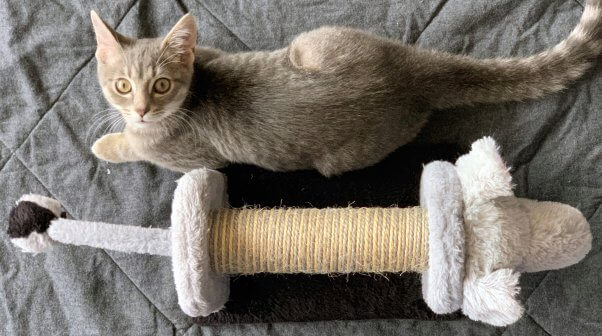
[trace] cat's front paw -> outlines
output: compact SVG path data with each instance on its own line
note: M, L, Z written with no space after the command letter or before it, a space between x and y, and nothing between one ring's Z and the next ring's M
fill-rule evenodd
M126 161L121 154L122 144L124 140L122 133L113 133L102 136L100 139L96 140L91 149L94 155L98 158L102 160L114 163L120 163Z

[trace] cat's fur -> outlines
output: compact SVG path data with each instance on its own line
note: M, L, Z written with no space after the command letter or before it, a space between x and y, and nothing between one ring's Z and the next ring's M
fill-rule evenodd
M430 110L479 103L489 103L529 99L560 90L584 73L598 57L602 49L602 0L588 0L580 22L567 39L550 49L530 57L480 60L468 57L421 49L350 28L326 27L300 34L288 47L270 52L228 53L210 48L196 47L196 26L190 14L183 17L164 39L133 39L122 36L111 29L93 12L92 17L97 39L98 76L105 96L123 115L127 122L124 132L105 135L92 146L96 157L113 162L145 160L170 169L183 172L200 167L218 168L233 162L248 163L278 171L314 168L327 176L372 165L415 137L426 121ZM163 96L151 93L152 79L166 77L172 80L172 90ZM122 77L132 81L132 92L126 96L119 95L114 88L116 79ZM144 116L145 123L140 123L136 109L150 110Z

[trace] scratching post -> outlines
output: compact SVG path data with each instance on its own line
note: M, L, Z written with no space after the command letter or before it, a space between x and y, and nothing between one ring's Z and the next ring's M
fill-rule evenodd
M519 291L517 271L541 271L566 267L580 261L592 247L589 224L578 210L567 205L551 202L540 202L517 198L513 195L511 178L493 139L487 137L474 143L469 153L459 158L455 165L444 162L433 162L425 166L421 179L420 207L407 208L275 209L227 209L226 178L217 171L202 169L191 171L179 179L172 204L170 229L145 228L60 218L63 211L59 201L36 195L24 195L10 214L8 233L13 243L28 252L44 252L59 243L105 248L120 251L171 256L174 280L180 307L189 316L206 316L223 308L229 297L229 274L284 273L343 273L422 272L423 299L435 313L450 313L460 309L470 318L500 327L515 322L524 311L516 296Z
M420 272L424 271L428 262L428 224L427 215L424 210L418 207L404 209L394 208L289 209L224 209L216 212L213 226L211 232L210 248L213 268L216 272L226 274L287 273L310 273L314 274L335 273L345 273Z
M259 208L229 209L226 202L226 180L223 174L213 170L199 169L185 174L178 182L172 205L171 224L169 229L148 228L59 218L52 219L45 232L37 232L34 217L28 222L19 213L31 213L33 207L50 202L56 209L51 208L57 217L63 211L58 202L42 196L26 195L19 201L9 224L13 243L29 252L38 252L46 250L57 242L103 248L119 251L151 254L172 257L173 273L180 306L189 316L205 316L222 309L229 296L229 275L268 273L304 273L317 274L350 273L421 272L425 280L438 286L424 285L425 300L434 311L447 313L457 310L461 305L464 256L463 248L464 240L462 221L462 195L460 182L452 164L435 161L426 167L422 176L422 207L400 208L337 208L315 209L285 208L263 209ZM47 243L44 247L31 244L38 237L43 237ZM455 233L448 237L443 237L445 232Z

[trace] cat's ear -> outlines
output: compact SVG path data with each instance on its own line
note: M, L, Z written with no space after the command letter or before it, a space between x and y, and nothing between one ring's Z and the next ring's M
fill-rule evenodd
M163 40L161 45L161 49L168 48L175 54L179 55L179 62L189 65L194 61L194 52L196 44L197 34L197 27L194 18L191 14L187 14L182 17L170 31Z
M111 56L120 55L121 47L118 38L120 37L100 18L96 12L92 10L90 13L93 26L96 38L97 44L96 58L101 63L106 63Z

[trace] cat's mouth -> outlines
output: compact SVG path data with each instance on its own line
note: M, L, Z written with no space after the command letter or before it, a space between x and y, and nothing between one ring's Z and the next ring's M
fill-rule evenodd
M147 128L157 126L161 123L161 118L152 118L150 119L146 117L146 116L142 118L138 118L129 122L131 124L137 128L141 129L143 128Z
M142 127L153 123L153 121L150 121L145 119L137 118L138 119L131 120L127 120L127 123L137 126Z
M144 120L145 119L140 119L136 121L135 120L134 124L140 127L144 127L149 125L155 123L154 121Z

